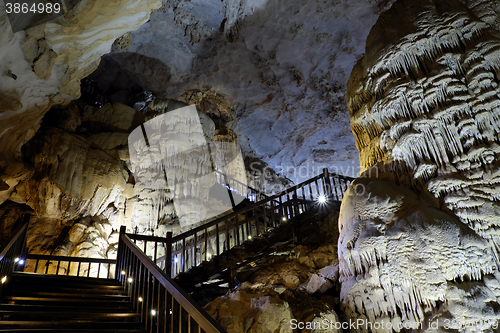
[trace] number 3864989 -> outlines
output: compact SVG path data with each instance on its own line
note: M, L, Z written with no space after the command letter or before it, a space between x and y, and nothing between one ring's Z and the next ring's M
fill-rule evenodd
M24 14L32 13L30 14L37 14L35 13L41 14L48 13L46 14L59 13L61 10L61 5L58 3L36 3L32 4L24 3L5 3L7 15L12 13L17 14L23 13Z

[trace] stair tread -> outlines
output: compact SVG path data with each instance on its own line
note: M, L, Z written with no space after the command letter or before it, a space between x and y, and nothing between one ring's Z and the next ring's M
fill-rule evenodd
M101 278L87 277L83 277L60 275L40 274L36 273L22 272L14 272L11 277L12 279L21 280L28 280L32 279L37 281L39 283L43 281L53 281L59 283L61 282L59 281L78 282L84 284L103 285L118 286L122 285L118 280L114 279Z
M72 328L71 331L73 333L141 333L150 332L140 328L133 329L129 328L116 329L112 328L103 329L95 328L85 328L81 329L77 328ZM36 328L30 327L28 331L26 328L20 328L10 327L8 328L0 328L0 332L6 333L10 332L14 333L15 332L46 332L44 333L53 332L63 332L67 333L68 332L67 328Z
M46 318L50 318L60 316L66 316L66 317L70 316L74 318L80 317L140 317L140 314L129 312L84 312L84 313L76 311L75 312L67 311L56 312L46 311L37 311L35 312L29 311L0 310L0 316L5 315L19 314L28 315L32 314L39 316L45 316Z
M87 305L83 304L79 304L78 306L67 306L47 305L25 304L0 304L0 310L11 311L17 310L18 311L28 311L33 312L52 311L69 311L73 310L81 312L93 312L107 310L110 308L106 306L102 306L98 303L99 304L91 304ZM128 311L129 312L134 311L132 304L128 302L124 302L123 304L120 303L115 306L114 310L118 310L118 309L122 312Z
M39 296L36 298L74 298L81 299L79 298L100 299L106 299L115 300L128 299L129 297L128 295L118 294L109 294L81 293L73 293L55 292L51 292L39 291L35 292L15 290L8 290L4 293L6 297L34 297Z
M96 321L92 319L85 320L83 319L77 319L73 320L68 320L60 321L62 320L52 321L0 321L0 328L16 327L21 328L21 327L56 328L60 328L64 327L69 328L77 327L84 328L98 327L105 328L123 328L132 327L139 328L142 323L136 322L116 322Z
M23 281L13 279L7 283L8 287L13 289L30 290L51 289L65 290L72 291L92 291L105 292L103 291L111 292L115 292L124 291L123 286L121 285L103 285L81 284L72 282L66 283L59 281L56 283L45 283L29 284Z

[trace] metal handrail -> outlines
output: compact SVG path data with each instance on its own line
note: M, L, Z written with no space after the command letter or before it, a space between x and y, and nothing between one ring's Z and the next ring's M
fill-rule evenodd
M2 293L4 284L9 276L11 275L14 270L16 265L21 260L22 256L25 252L26 246L26 237L29 221L31 214L27 213L22 216L22 224L16 228L12 234L0 247L0 296Z
M236 179L231 177L220 171L216 170L213 171L219 176L227 178L222 182L216 177L218 183L221 184L228 185L230 184L223 184L226 183L233 182L238 185L243 189L246 188L248 189L250 193L245 194L245 197L251 201L250 194L252 194L252 192L255 198L255 201L259 201L259 198L268 198L268 195L265 194L259 190L256 189L248 185L241 182ZM238 189L236 189L238 194L239 193Z
M308 210L313 202L321 195L326 196L329 201L340 203L344 194L353 178L331 173L325 168L322 173L297 185L291 187L282 192L258 201L229 214L175 236L169 231L166 237L135 235L128 235L136 242L142 242L143 251L168 273L173 276L190 268L196 266L204 260L208 260L235 246L239 245L249 238L260 235L271 227L277 227L282 223ZM148 242L152 241L153 245L148 247Z
M24 235L23 233L25 232L27 228L27 224L23 224L19 226L18 226L14 232L0 247L0 261L5 260L3 259L7 257L9 251L20 237Z
M134 306L141 315L141 320L145 325L146 332L166 332L181 331L214 333L228 333L210 316L184 291L148 257L125 233L125 226L120 229L120 239L117 260L116 275L122 283L133 301Z

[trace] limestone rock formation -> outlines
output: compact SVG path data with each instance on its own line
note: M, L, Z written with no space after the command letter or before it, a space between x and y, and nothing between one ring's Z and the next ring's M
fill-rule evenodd
M164 99L176 99L191 103L210 104L224 96L234 114L229 126L239 137L238 142L246 155L261 159L279 173L296 183L316 175L326 166L353 177L358 174L356 149L350 132L344 95L348 75L354 63L363 53L364 42L371 26L375 22L377 13L394 0L357 0L326 2L311 0L282 1L278 0L195 0L189 1L167 0L152 16L151 20L137 31L131 33L132 41L127 50L115 49L108 57L145 89Z
M253 264L250 270L243 268L239 272L237 277L245 281L236 288L206 305L205 309L229 332L239 333L244 332L305 332L309 333L332 332L342 332L341 322L335 310L339 302L339 295L337 247L329 242L339 234L334 232L325 237L324 243L317 234L311 236L307 245L291 245L282 249L277 253ZM338 220L338 214L334 213L327 216L323 221L323 225L328 230L327 226L336 227ZM244 255L252 256L253 252L246 250ZM239 256L238 260L245 257Z
M25 162L34 169L33 176L17 185L11 194L10 200L25 204L33 209L35 217L30 226L28 245L34 252L97 257L113 257L116 250L116 233L121 225L126 223L126 216L133 206L133 182L126 164L128 157L127 139L129 131L143 121L142 115L133 109L122 105L111 105L97 110L87 106L83 111L74 103L68 108L52 110L47 116L36 136L25 145L23 151ZM110 128L116 132L109 132Z
M499 112L500 35L499 26L500 4L487 1L414 1L400 0L381 16L368 36L365 56L354 67L348 86L347 98L352 129L360 155L363 177L353 182L343 201L339 224L341 231L339 242L340 273L342 285L342 300L347 317L392 324L379 330L363 328L359 331L402 331L405 326L420 331L438 325L441 332L492 332L500 319L499 226L500 161L498 157L500 139Z
M152 9L161 6L161 0L123 0L108 2L93 0L82 0L68 13L52 21L13 34L5 9L0 10L0 74L0 166L11 165L19 161L21 154L21 146L33 136L39 127L43 116L53 105L66 104L80 95L80 80L96 69L102 54L109 52L114 40L130 30L135 30L147 21ZM11 189L25 176L10 170L6 172L2 169L0 191L4 191L5 183ZM29 165L23 168L29 170Z

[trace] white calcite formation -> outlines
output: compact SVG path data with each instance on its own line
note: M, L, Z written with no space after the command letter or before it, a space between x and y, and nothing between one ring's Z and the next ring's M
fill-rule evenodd
M429 1L401 0L379 18L367 39L366 54L354 67L348 86L347 98L352 128L360 154L363 177L353 182L343 201L339 223L341 231L339 242L340 278L342 285L341 300L347 317L379 322L378 329L363 327L358 331L399 332L404 327L413 327L415 332L437 327L436 332L497 332L500 318L500 266L499 255L500 241L499 206L500 184L500 86L500 34L499 27L500 4L487 1L462 2L457 0Z
M118 111L114 116L117 126L82 141L66 131L74 132L82 120L87 121L93 114L80 115L67 109L66 124L39 134L48 139L34 155L28 157L31 161L27 163L23 160L21 147L32 138L40 127L43 116L53 106L61 107L80 96L80 80L96 69L103 54L109 52L115 39L128 31L136 29L148 20L151 10L161 5L161 0L120 0L114 1L82 0L66 14L54 20L13 34L6 12L4 2L0 2L0 203L8 216L10 210L27 210L18 206L28 204L38 217L36 223L40 230L35 232L35 247L42 251L48 250L52 241L62 232L66 233L67 222L85 216L109 216L112 224L119 225L122 221L112 218L110 211L114 209L123 211L122 199L127 187L128 174L117 161L127 159L128 153L119 147L124 129L119 126L131 120ZM109 112L103 110L93 116L109 119ZM100 255L106 255L107 246L95 246ZM108 230L108 237L112 228L105 225L98 227ZM73 254L72 250L62 250L60 254ZM19 204L16 209L11 202Z
M109 57L147 90L162 98L180 99L188 93L214 93L224 96L236 115L228 126L237 133L239 143L245 153L263 160L273 169L297 183L316 175L326 166L341 173L355 176L359 172L355 144L350 132L349 121L344 96L348 76L355 62L364 52L364 41L380 10L393 1L348 0L329 2L310 0L195 0L189 1L165 0L162 7L153 13L150 21L131 34L132 42L127 49L116 48Z
M121 225L127 225L135 203L133 179L126 165L129 158L127 142L129 132L143 122L143 116L133 109L124 105L109 105L100 109L89 107L81 110L72 103L68 108L50 111L48 119L33 139L24 146L25 162L33 167L32 177L18 184L10 196L10 201L26 205L32 209L34 214L28 235L28 247L32 252L91 257L113 257L116 251L117 233Z
M13 34L6 12L4 4L0 4L0 76L0 150L3 154L1 161L19 157L21 146L34 135L45 112L54 104L63 104L80 96L80 80L96 69L102 55L110 50L115 39L128 31L137 29L148 20L151 10L161 5L161 0L122 0L110 2L93 0L82 0L68 13L54 20Z
M134 130L129 137L130 161L132 171L136 180L135 189L143 206L141 210L137 210L132 217L132 225L144 227L145 222L156 223L149 228L153 230L172 213L178 217L178 222L183 229L189 229L203 221L226 212L233 208L222 204L215 197L210 195L210 189L217 181L215 170L228 172L232 169L244 169L240 151L235 144L231 149L223 151L219 145L214 145L215 124L208 116L198 110L192 105L176 109L160 114ZM231 161L224 159L222 168L216 164L217 156L223 156L232 155ZM229 196L226 189L224 193L229 203ZM241 168L231 167L239 164ZM232 178L232 173L226 175ZM241 201L234 201L237 205Z

